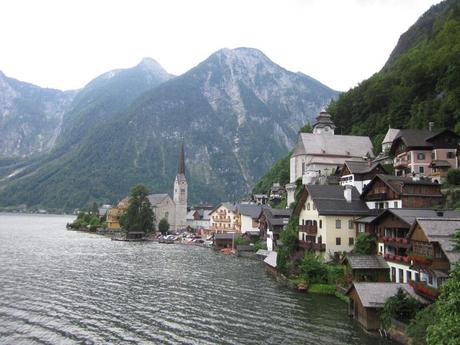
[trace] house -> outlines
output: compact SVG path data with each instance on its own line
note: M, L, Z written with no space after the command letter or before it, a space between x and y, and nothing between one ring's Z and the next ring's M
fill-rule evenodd
M434 181L441 183L445 180L447 170L450 168L458 168L458 159L456 153L459 141L459 137L456 133L449 129L443 129L434 131L431 125L429 130L411 129L401 129L394 140L390 149L390 154L394 156L394 166L396 175L401 176L415 175L429 177Z
M277 241L281 232L287 225L289 221L292 211L291 209L277 209L269 207L264 207L258 221L259 222L260 238L267 240L267 249L271 251L277 247Z
M340 174L340 186L350 185L355 187L358 191L361 194L364 187L378 174L386 174L385 170L381 164L377 162L373 162L370 160L365 161L345 161L341 169Z
M363 190L361 197L370 209L405 208L428 208L443 204L443 196L441 192L441 187L439 184L426 180L415 178L378 174L369 182Z
M376 255L353 255L351 254L346 256L342 262L345 266L347 283L356 282L387 282L389 279L389 274L390 268L382 256Z
M409 256L412 264L412 269L418 271L422 277L421 282L414 282L413 287L428 297L436 298L439 293L439 288L448 277L448 273L454 264L460 260L460 250L455 250L452 236L460 227L460 212L456 212L457 218L450 218L444 212L442 216L424 218L418 217L412 225L408 235L409 240L412 246L412 251Z
M207 229L210 227L211 221L210 215L211 211L203 208L198 208L200 209L193 209L187 213L187 227L189 227L193 229Z
M360 198L357 189L351 186L344 187L336 185L305 185L301 192L300 198L293 212L293 214L299 217L299 247L308 250L312 250L323 255L325 259L338 255L344 252L350 252L354 247L356 236L356 232L353 220L358 218L369 215L369 210L366 205Z
M214 250L218 250L226 248L230 248L234 249L236 246L235 241L239 236L240 235L234 232L227 232L225 233L216 233L214 236Z
M406 293L420 302L425 304L429 303L425 299L419 296L409 284L394 283L376 282L354 282L350 287L346 293L349 299L348 308L348 314L359 322L363 328L369 331L376 331L380 329L380 323L379 314L388 298L395 296L400 288L404 290Z
M382 150L380 154L374 159L374 162L378 162L382 164L394 165L393 164L393 158L391 158L390 153L391 146L393 142L393 141L397 136L398 135L400 130L399 129L395 129L390 127L387 132L382 142Z
M454 211L440 211L432 209L388 209L379 215L372 221L378 240L378 253L384 257L390 268L390 279L392 282L407 283L411 281L428 281L427 275L423 272L413 269L412 262L408 255L412 245L409 236L409 231L417 218L424 217L440 219L444 217L449 218L456 217L460 218L460 212Z
M297 179L302 178L302 184L310 184L323 181L324 183L326 177L332 174L343 165L346 160L363 160L363 157L373 158L373 153L372 144L369 137L365 136L335 135L334 132L335 126L332 121L329 113L323 111L318 116L316 122L313 126L313 133L300 133L297 142L290 159L290 184L286 185L287 195L287 204L289 205L294 201L295 183Z
M235 222L237 217L236 212L237 212L235 204L225 202L221 203L210 212L211 221L211 225L209 230L215 233L221 232L232 232L236 231L236 226Z
M170 225L170 230L176 230L175 222L176 218L175 216L176 206L174 202L168 194L162 193L164 194L151 194L147 196L150 202L153 212L155 216L155 223L157 227L159 223L163 218L167 220Z
M270 201L275 202L279 202L282 198L285 192L285 188L278 183L273 183L272 187L271 188L269 197Z
M253 196L253 200L256 204L263 205L267 204L269 198L267 194L254 194Z
M122 227L119 223L119 219L124 210L128 209L128 201L129 199L130 198L126 197L120 201L117 205L116 207L110 208L107 212L106 218L107 228L110 230L118 230Z
M237 204L236 207L235 230L238 232L243 233L250 231L253 232L259 232L259 223L258 221L262 211L262 206L255 204Z

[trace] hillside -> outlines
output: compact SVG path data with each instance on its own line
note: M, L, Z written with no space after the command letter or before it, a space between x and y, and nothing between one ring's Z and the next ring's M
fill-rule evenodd
M75 93L43 88L8 77L0 71L0 158L20 158L48 152L53 148L61 130L64 115L73 100Z
M193 203L201 201L216 202L223 199L236 200L248 192L261 174L292 147L299 127L314 117L337 93L315 80L303 74L290 72L275 64L258 50L246 48L233 49L222 49L185 74L165 82L145 93L113 119L96 123L81 141L76 140L62 156L9 181L0 193L0 205L26 204L30 206L73 208L83 206L92 201L114 202L125 195L133 183L144 182L153 192L171 192L176 169L180 142L185 141L186 161L189 183L189 200Z
M389 125L395 128L426 128L429 121L434 121L436 126L453 128L460 133L460 0L447 0L431 8L402 36L383 69L347 92L331 103L328 109L333 116L335 124L345 133L361 135L370 135L378 147Z

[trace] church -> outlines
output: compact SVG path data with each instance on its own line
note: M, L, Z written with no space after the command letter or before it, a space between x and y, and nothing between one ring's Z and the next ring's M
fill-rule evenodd
M294 195L297 179L301 178L303 184L324 184L326 177L332 174L347 161L362 161L365 159L374 157L372 144L369 136L335 135L335 126L331 118L331 115L325 111L321 111L317 117L314 125L312 133L300 133L297 142L290 160L290 182L286 187L288 194L288 205L294 201Z
M152 194L148 196L150 202L155 215L156 220L155 222L157 226L161 219L165 218L170 225L170 229L175 231L187 228L186 218L187 212L187 200L188 186L185 174L185 163L184 144L181 145L177 174L174 181L173 194L173 199L167 194Z

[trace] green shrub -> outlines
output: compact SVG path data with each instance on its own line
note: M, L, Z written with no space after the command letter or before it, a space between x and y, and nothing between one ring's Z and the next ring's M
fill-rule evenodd
M303 279L309 283L328 283L328 270L325 264L323 264L321 256L318 256L312 252L306 252L304 257L300 265L300 275Z
M460 170L458 169L449 169L447 175L447 182L451 185L460 185Z
M313 293L328 295L335 295L336 289L335 285L325 284L321 284L315 283L317 284L313 284L309 285L308 290L308 292Z
M417 312L416 316L411 320L407 330L407 335L412 338L412 343L414 344L427 345L426 340L427 328L435 322L436 318L436 305L432 304Z
M416 314L422 307L421 303L412 297L407 294L402 288L399 288L396 295L389 298L385 303L382 311L380 315L380 320L384 328L387 329L390 327L392 318L404 323L408 323L414 318Z

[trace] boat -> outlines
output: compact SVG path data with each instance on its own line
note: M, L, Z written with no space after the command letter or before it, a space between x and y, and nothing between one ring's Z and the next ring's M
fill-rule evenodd
M160 243L169 244L173 244L174 242L174 238L176 238L172 235L167 235L169 236L161 236L158 241Z

